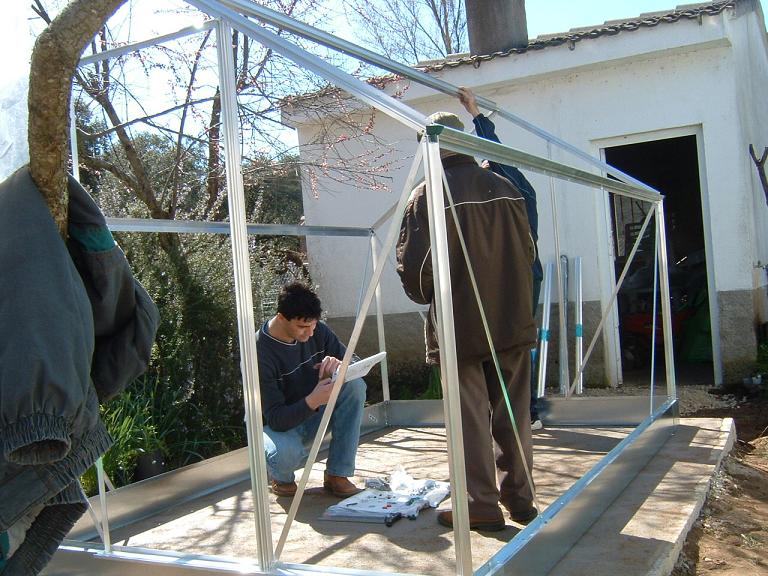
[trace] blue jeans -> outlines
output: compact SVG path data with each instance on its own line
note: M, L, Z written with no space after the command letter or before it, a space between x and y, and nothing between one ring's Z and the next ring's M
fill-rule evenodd
M331 475L348 477L354 475L356 454L360 433L360 427L366 394L366 384L362 378L346 382L341 389L329 425L332 436L326 466L326 472ZM289 431L277 432L264 425L264 442L267 468L271 478L282 483L295 482L294 471L303 466L319 426L326 407L322 406L313 416Z

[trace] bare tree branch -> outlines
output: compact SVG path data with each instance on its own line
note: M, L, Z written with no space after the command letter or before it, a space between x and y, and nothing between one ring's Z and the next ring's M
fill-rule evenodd
M765 166L766 160L768 160L768 147L764 148L762 155L758 160L753 144L749 144L749 152L752 159L756 166L766 200L768 203L768 177L766 177Z
M68 203L67 180L69 110L72 80L80 54L108 18L126 0L73 0L37 39L32 53L28 99L29 111L28 139L30 158L30 173L45 199L62 236L66 236L67 208Z

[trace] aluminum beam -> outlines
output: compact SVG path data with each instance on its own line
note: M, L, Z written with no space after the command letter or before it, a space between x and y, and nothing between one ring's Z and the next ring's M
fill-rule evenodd
M472 555L469 537L469 519L466 474L462 428L457 356L451 286L451 274L449 260L447 226L444 205L443 172L440 154L440 144L437 137L443 126L429 126L422 144L424 148L426 191L431 249L434 308L437 318L436 329L440 352L444 410L447 415L446 437L452 497L452 512L456 558L456 576L472 574Z
M226 182L231 220L231 245L236 303L238 332L247 442L253 499L253 507L259 566L263 569L271 568L275 560L272 544L271 523L267 485L268 481L264 451L262 414L259 387L259 376L256 343L256 328L253 303L244 191L240 150L240 129L237 108L233 54L230 44L232 30L227 22L219 21L216 29L219 81L221 92L221 103Z
M143 41L132 43L95 54L82 57L77 66L81 67L108 59L115 58L133 52L194 34L207 30L213 29L216 25L215 21L209 20L195 26L189 26L178 30L174 32L159 36Z
M459 153L482 157L502 164L508 164L527 169L594 188L604 188L617 194L645 201L655 202L663 198L657 191L650 191L634 185L611 179L589 172L517 150L508 146L478 137L474 135L446 127L440 136L441 146Z
M633 427L642 424L649 416L649 396L572 397L568 398L550 397L540 399L540 414L548 427ZM385 404L387 424L394 427L445 427L445 418L441 400L393 400ZM653 400L653 409L658 410L670 399L666 396L656 395Z
M230 222L149 219L131 218L111 218L105 218L111 231L122 232L190 233L195 234L209 233L214 234L231 234ZM253 235L286 236L333 236L356 237L370 237L373 233L372 229L367 228L321 226L307 226L280 224L247 224L247 233Z
M396 62L360 46L342 39L248 0L218 0L223 4L262 21L294 33L300 36L416 82L448 95L458 97L458 87L409 66ZM633 184L642 190L658 194L653 188L610 165L594 157L559 138L507 111L488 99L477 96L478 105L498 114L504 118L571 153L604 172L622 180Z
M410 108L398 100L389 96L372 86L346 73L250 20L225 6L217 0L185 0L190 4L212 16L225 19L240 31L250 36L264 45L330 82L334 85L347 91L411 128L419 130L426 124L426 116Z
M211 15L226 19L237 29L322 77L407 126L421 131L428 121L424 115L366 83L341 71L319 58L301 49L284 39L255 24L247 18L223 6L224 2L213 0L186 0L191 4ZM482 154L488 159L507 164L511 164L552 175L596 188L606 188L622 195L653 201L660 199L660 194L651 188L637 181L625 183L521 152L504 145L451 129L446 129L441 136L441 147L457 152L471 154ZM563 142L559 142L585 155L589 161L608 173L616 174L615 169ZM624 180L635 180L622 173ZM257 5L248 4L252 9Z

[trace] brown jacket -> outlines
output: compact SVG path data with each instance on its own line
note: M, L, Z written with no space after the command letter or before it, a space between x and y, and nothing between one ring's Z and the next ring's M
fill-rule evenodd
M530 348L535 344L536 331L530 303L532 298L532 263L535 257L535 245L531 236L524 198L511 182L481 167L469 156L457 154L446 157L442 161L475 278L495 350L499 352ZM430 305L426 329L427 363L439 365L439 352L435 331L436 317L433 288L432 265L425 184L413 190L403 219L397 249L398 271L406 293L415 302ZM481 360L490 358L491 354L451 209L446 196L445 206L457 353L458 360Z

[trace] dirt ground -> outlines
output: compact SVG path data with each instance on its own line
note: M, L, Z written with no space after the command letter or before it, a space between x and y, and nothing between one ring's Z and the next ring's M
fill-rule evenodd
M681 416L700 417L732 417L736 423L737 443L716 477L700 516L690 531L672 576L716 575L721 576L768 576L768 393L764 384L762 389L748 391L742 388L730 390L728 394L717 393L705 386L679 386Z

